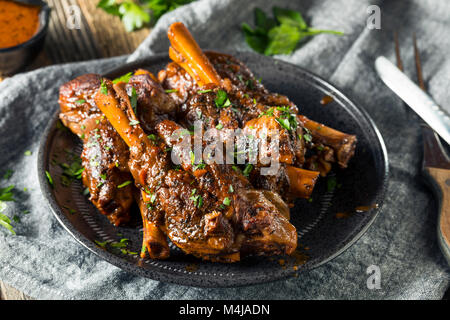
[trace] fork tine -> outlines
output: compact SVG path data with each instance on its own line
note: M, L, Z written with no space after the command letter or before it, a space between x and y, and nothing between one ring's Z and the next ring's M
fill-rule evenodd
M403 72L403 63L401 57L399 43L398 38L398 34L395 30L394 35L395 49L397 64L398 68Z
M418 82L419 86L422 90L426 91L426 89L423 78L421 63L420 56L417 44L416 34L414 33L413 32L414 51L415 58L415 62L417 74Z
M423 169L431 167L450 169L450 161L446 153L438 136L429 125L422 121L421 122L421 127L424 147L423 160L422 165ZM423 78L420 56L417 44L417 41L415 33L413 33L413 37L414 51L415 61L417 76L419 86L422 90L426 91L426 89Z

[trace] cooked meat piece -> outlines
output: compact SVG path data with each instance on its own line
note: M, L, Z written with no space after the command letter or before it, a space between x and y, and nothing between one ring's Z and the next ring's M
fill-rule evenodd
M220 220L225 229L228 230L227 224L221 219L226 218L231 225L233 231L239 241L232 243L230 247L220 249L228 253L235 253L246 254L258 252L258 254L274 254L289 253L295 250L297 238L295 228L291 225L286 217L286 205L281 198L265 191L255 190L246 178L238 171L229 165L213 164L198 166L189 161L181 164L184 170L192 172L196 179L197 186L196 192L190 195L195 197L198 193L202 200L202 206L196 210L203 211L202 217L212 212L214 217ZM180 145L173 143L174 137L173 133L183 128L171 121L163 121L157 125L158 132L165 143L175 149ZM202 252L193 253L207 259L217 259L212 253ZM269 195L276 204L272 203L266 195ZM182 153L182 151L172 150L177 153ZM174 213L183 209L179 207ZM190 208L189 212L196 209ZM252 251L250 248L257 249Z
M148 139L138 124L129 125L136 119L130 102L123 93L124 86L117 85L113 86L105 80L108 87L108 94L104 95L100 90L96 95L97 106L102 110L130 147L130 157L129 166L137 185L143 193L151 195L148 205L155 208L159 215L164 212L164 226L158 225L159 219L153 223L159 230L164 231L171 240L185 252L208 260L219 261L237 261L242 253L247 254L251 252L250 248L259 247L258 254L290 253L296 248L297 240L296 230L274 204L267 199L262 191L254 190L248 181L227 165L206 165L199 168L191 162L182 163L183 170L173 168L163 147L164 143L169 147L177 148L171 141L173 132L182 128L172 121L166 120L159 123L156 128L162 140L161 143ZM128 118L128 124L123 118Z
M72 132L80 137L91 130L96 127L96 121L98 121L102 114L95 104L93 97L100 86L100 76L95 74L87 74L78 77L64 84L60 87L59 102L61 110L60 118L64 125L69 128Z
M96 128L89 132L83 147L82 157L82 164L85 169L82 174L83 184L88 187L90 194L90 200L99 210L103 214L107 216L111 223L117 226L128 222L130 218L129 210L133 202L132 191L132 184L122 186L132 181L131 175L129 174L128 165L129 152L127 146L106 119L100 121Z
M117 188L127 181L131 181L133 177L129 174L127 162L129 155L128 148L114 129L96 106L94 96L100 86L101 80L99 75L87 74L61 85L59 101L61 109L60 118L64 125L83 140L82 164L84 168L82 179L84 185L89 189L91 202L98 208L101 213L107 216L111 223L117 226L130 220L130 208L133 202L132 191L133 185Z
M150 75L146 74L139 74L131 77L126 87L127 94L136 105L135 105L136 114L141 123L144 130L148 132L153 132L156 124L163 119L174 118L177 110L177 107L175 101L167 95L159 83L152 79ZM137 104L140 108L136 108Z
M186 253L208 261L235 262L248 255L266 255L291 254L297 247L297 230L289 221L289 202L298 197L309 198L319 175L326 175L335 161L344 169L354 154L356 137L337 131L299 115L297 106L285 96L268 91L243 63L230 55L213 52L203 53L182 23L173 23L169 29L170 48L169 55L174 62L159 72L158 79L146 70L139 70L131 77L121 77L122 81L113 83L94 74L82 76L62 86L60 91L61 121L85 141L82 156L84 169L82 182L89 187L92 202L116 225L128 221L130 207L134 200L138 203L143 223L143 247L141 257L148 255L155 259L166 259L170 254L168 239ZM199 141L195 133L204 133L208 128L214 137L203 135ZM230 164L229 159L238 161L239 165ZM254 158L255 146L260 154ZM226 151L223 156L216 148ZM276 169L268 175L268 168Z

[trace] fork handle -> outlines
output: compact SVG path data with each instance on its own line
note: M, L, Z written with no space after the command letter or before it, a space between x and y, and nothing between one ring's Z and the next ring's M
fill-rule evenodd
M439 243L441 247L442 251L450 265L450 170L443 169L437 168L429 167L424 169L425 173L426 172L431 183L434 191L438 199L439 212L438 225L438 235Z

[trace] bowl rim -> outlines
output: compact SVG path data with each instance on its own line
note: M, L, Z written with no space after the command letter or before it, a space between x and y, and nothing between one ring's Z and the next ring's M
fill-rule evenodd
M46 2L39 0L31 0L29 5L33 5L40 6L39 19L39 26L38 30L31 38L24 42L14 46L5 48L0 48L0 54L3 53L18 50L22 48L25 48L33 44L42 39L47 32L48 28L51 9ZM26 4L25 2L21 1L13 0L14 2Z

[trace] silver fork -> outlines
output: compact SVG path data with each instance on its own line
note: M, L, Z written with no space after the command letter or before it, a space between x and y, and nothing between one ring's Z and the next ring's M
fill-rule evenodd
M423 138L424 150L423 155L422 172L431 188L438 202L439 214L438 226L437 230L439 243L441 250L450 265L450 160L444 149L440 139L436 133L432 130L430 126L420 119L420 124ZM415 34L413 34L414 54L418 85L422 90L427 91L424 83L420 57ZM401 58L398 37L397 33L394 34L395 48L398 68L403 72L403 63Z

